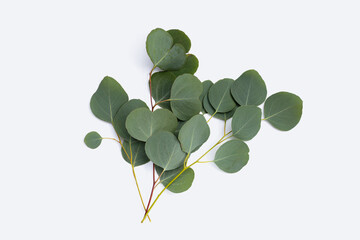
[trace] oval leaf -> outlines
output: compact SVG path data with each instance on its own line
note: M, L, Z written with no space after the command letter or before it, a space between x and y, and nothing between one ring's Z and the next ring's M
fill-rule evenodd
M201 102L202 104L205 97L206 96L207 96L209 90L213 84L211 81L212 80L207 80L203 82L202 83L203 89L202 93L199 98ZM202 105L202 112L206 113L206 111Z
M101 82L98 88L91 98L90 105L92 111L95 116L100 119L108 122L112 123L115 116L120 107L128 101L128 96L124 90L118 82L114 79L110 77L106 76Z
M168 190L174 193L180 193L185 191L189 189L191 186L193 182L195 173L194 172L191 168L188 168L177 178L171 183L167 189ZM180 167L173 170L165 171L161 168L161 167L157 166L155 167L156 171L160 177L160 181L164 186L165 187L183 170L183 167Z
M210 135L210 129L203 115L195 115L183 125L179 132L179 133L178 137L181 144L182 150L187 153L190 153L200 146L205 142L206 142Z
M265 101L267 93L266 85L262 78L257 71L253 70L249 70L245 72L237 79L235 81L231 88L231 93L236 102L240 105L252 105L257 106L261 104Z
M201 103L199 97L202 92L202 84L198 78L190 74L184 74L177 77L174 82L171 91L170 103L172 111L176 116L179 120L185 121L189 119L193 116L199 113L201 109Z
M171 71L175 76L179 76L185 73L188 73L193 74L197 71L199 64L199 62L196 56L191 54L188 54L186 57L185 64L178 70Z
M233 115L236 109L236 107L232 110L226 113L215 113L215 110L210 103L208 99L208 95L205 95L204 99L203 100L203 105L205 112L212 116L213 114L215 118L223 120L227 120L231 118Z
M238 138L244 141L251 140L258 132L260 128L261 120L261 109L255 106L241 106L236 109L236 110L233 116L232 123L231 123L233 135Z
M146 108L140 108L131 112L128 116L125 123L126 128L129 134L134 138L140 141L147 141L149 137L158 132L163 130L165 131L174 132L178 126L177 119L173 113L166 109L158 109L153 112Z
M216 112L228 112L234 109L236 105L236 104L231 95L230 90L231 87L234 82L234 80L226 78L227 79L224 79L220 80L213 85L209 90L208 96L210 104L212 105Z
M172 36L174 43L178 43L182 45L184 47L185 51L185 52L189 52L189 51L191 47L191 42L189 38L183 31L176 29L172 29L167 31Z
M145 152L145 143L143 142L138 141L130 137L129 141L124 141L123 143L124 149L121 149L124 160L130 164L134 164L134 167L139 166L145 164L150 161Z
M230 140L222 145L216 152L214 161L217 166L222 170L228 173L233 173L237 172L243 168L247 163L249 159L249 149L248 147L243 141L239 140Z
M163 168L165 171L174 169L179 167L183 165L186 155L181 149L179 141L173 133L164 131L161 131L151 136L148 140L145 145L145 150L147 155L154 164Z
M300 97L294 94L286 92L280 92L271 96L265 101L264 108L264 115L266 120L274 127L280 130L285 131L291 130L293 128L297 125L301 118L302 114L303 103Z
M127 140L129 140L130 136L127 130L125 125L126 119L131 112L136 109L141 108L147 108L147 107L146 103L141 100L137 99L132 99L123 105L115 116L114 121L114 128L118 135Z
M94 149L98 147L101 143L102 142L102 138L97 132L93 131L91 132L90 132L85 136L84 141L87 147Z
M162 29L158 28L151 31L147 38L146 43L146 49L149 56L155 67L158 67L164 70L176 70L180 68L184 65L186 59L186 55L185 48L181 44L177 43L174 44L173 38L172 38L171 34Z
M151 81L152 97L154 98L155 102L160 102L166 100L170 98L171 88L176 77L171 71L166 71L162 72L153 73ZM170 103L168 100L167 102L163 102L158 105L162 107L170 110Z

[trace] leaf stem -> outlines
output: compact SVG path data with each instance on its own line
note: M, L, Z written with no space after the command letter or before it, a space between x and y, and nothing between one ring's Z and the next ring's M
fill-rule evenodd
M113 140L119 143L120 143L119 140L118 140L114 138L103 137L100 139L104 139Z
M216 110L214 113L214 115L213 113L209 119L208 119L207 123L209 123L210 120L214 117L217 112Z
M142 224L148 215L152 208L155 204L159 198L168 187L186 170L191 167L197 163L213 149L222 142L223 139L233 131L231 131L229 132L225 134L208 150L200 157L194 162L188 166L184 167L184 169L169 182L162 190L157 196L154 201L151 205L147 212L145 214L141 222Z
M161 103L170 101L173 99L165 99L167 100L163 100L156 103L154 105L152 108L152 112L153 111L155 107Z

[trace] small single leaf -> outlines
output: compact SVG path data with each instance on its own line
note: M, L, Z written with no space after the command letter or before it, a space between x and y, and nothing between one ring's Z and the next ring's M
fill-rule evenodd
M132 111L128 116L125 123L126 128L129 134L134 138L138 140L143 142L147 141L149 137L156 133L160 131L165 131L174 132L177 127L177 119L172 112L166 109L158 109L153 112L146 108L140 108Z
M174 169L179 167L183 165L186 155L181 149L179 141L173 133L165 131L161 131L156 133L150 137L147 141L145 145L145 150L147 155L154 164L163 168L165 171Z
M201 102L202 103L203 103L204 97L207 96L209 90L213 84L211 81L212 80L207 80L203 82L202 83L203 89L202 93L199 98ZM205 113L206 113L206 111L202 105L202 112Z
M293 128L297 125L301 118L302 114L303 103L300 97L294 94L286 92L280 92L275 94L274 94L268 98L265 102L264 107L264 115L266 120L274 127L280 130L285 131L291 130Z
M151 31L147 38L146 43L146 49L149 56L154 65L155 66L160 68L164 70L175 70L180 69L184 64L186 59L186 55L185 48L181 44L177 43L174 44L173 38L172 38L171 34L162 29L158 28Z
M233 173L237 172L243 168L247 163L249 159L249 149L248 147L243 141L239 140L231 140L221 145L217 152L216 152L214 161L217 166L222 170L228 173Z
M231 87L234 82L234 80L228 78L220 80L213 85L209 90L208 96L210 104L212 105L216 112L228 112L235 108L236 104L231 95L230 90Z
M115 116L120 107L128 101L128 96L124 90L118 82L114 79L110 77L106 76L101 82L98 88L91 98L90 105L92 111L95 116L100 119L108 122L112 123Z
M186 53L189 52L189 51L191 47L191 42L189 38L183 31L176 29L172 29L167 31L172 36L174 43L178 43L182 45L184 48Z
M85 136L84 141L87 147L94 149L98 147L101 143L102 142L102 138L97 132L93 131L91 132L90 132Z
M262 78L257 71L253 70L249 70L245 72L237 79L235 81L231 88L231 93L235 101L240 105L252 105L257 106L261 104L265 101L267 93L266 85Z
M237 107L236 107L230 111L225 113L215 113L215 110L210 103L208 99L208 95L205 95L204 99L203 100L203 105L205 112L212 116L213 114L215 118L222 120L226 120L230 119L233 115Z
M170 101L171 109L178 119L185 121L189 119L193 116L199 113L201 109L201 103L199 97L202 92L202 84L198 78L191 74L184 74L177 77L174 82L171 91Z
M174 193L180 193L185 191L189 189L191 186L193 182L195 174L193 170L190 168L188 168L177 178L171 183L171 185L166 189ZM157 166L155 168L158 175L161 175L160 180L162 184L166 187L183 169L183 166L175 169L174 170L164 171L161 167Z
M190 153L200 146L205 142L206 142L210 135L210 129L203 115L195 115L183 125L179 132L178 138L181 144L182 150L187 153Z
M117 134L126 140L130 140L130 136L127 130L125 125L126 119L131 112L136 109L141 108L147 108L147 107L146 103L141 100L137 99L131 99L120 108L114 119L114 127Z
M124 140L123 145L125 149L121 149L124 160L129 163L134 165L134 167L139 166L145 164L150 161L145 152L145 143L143 142L138 141L130 137L129 141L125 141Z
M233 135L238 138L244 141L251 140L258 132L260 128L261 120L261 109L255 106L241 106L236 109L236 110L233 116L232 123L231 123Z

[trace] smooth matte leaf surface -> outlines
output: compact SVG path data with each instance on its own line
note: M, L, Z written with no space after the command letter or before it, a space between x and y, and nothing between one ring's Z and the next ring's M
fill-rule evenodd
M176 77L172 72L168 71L163 71L165 72L158 72L152 75L151 85L152 91L152 95L155 101L156 102L160 102L166 100L170 98L171 88L176 78ZM168 100L167 102L163 102L158 105L162 107L170 110L170 103Z
M205 142L206 142L210 135L210 129L203 115L195 115L185 123L182 127L179 132L178 138L181 144L182 150L187 153L190 153L200 146Z
M212 105L216 112L228 112L234 109L236 105L235 101L234 100L231 95L230 91L231 87L234 82L234 80L228 78L220 80L213 85L209 90L208 96L210 104Z
M199 98L201 102L202 103L203 103L205 95L206 97L207 95L209 90L213 84L211 81L212 80L207 80L202 82L203 89L202 93ZM206 111L202 105L202 112L206 113Z
M160 131L165 131L174 132L177 127L177 119L173 113L166 109L158 109L153 112L146 108L139 108L131 112L128 116L125 123L128 133L134 138L140 141L147 141L148 138L154 134Z
M285 131L291 130L293 128L297 125L301 118L302 114L303 103L301 99L296 95L291 93L285 92L281 92L274 94L268 98L265 102L264 107L264 115L266 120L274 127L280 130Z
M178 43L182 45L184 47L185 51L185 52L189 52L189 51L191 47L191 41L187 35L182 31L177 29L172 29L167 31L172 36L174 43Z
M175 180L171 183L167 189L168 190L174 193L180 193L185 191L189 189L191 186L193 182L195 174L193 170L190 168L188 168ZM180 167L173 170L165 171L164 170L164 173L162 168L158 166L155 167L157 174L161 175L160 180L162 184L166 187L183 169L183 167Z
M136 109L141 108L148 108L146 104L146 103L141 100L137 99L131 99L122 106L119 110L115 116L114 121L114 128L118 135L127 140L129 140L130 136L127 130L125 125L126 119L131 112Z
M102 138L97 132L93 131L91 132L90 132L85 136L84 141L87 147L94 149L98 147L101 143L102 142Z
M240 140L231 140L227 142L226 142L222 145L220 147L216 152L214 161L217 166L222 170L228 173L233 173L237 172L243 168L247 163L249 159L249 150L248 146L242 141Z
M188 54L186 57L185 63L179 70L175 70L171 71L175 76L179 76L185 73L195 74L195 73L197 70L199 65L199 61L196 56L192 54Z
M134 164L134 167L139 166L145 164L150 161L145 152L145 143L140 141L138 141L130 137L129 141L125 141L124 140L123 145L125 149L121 149L124 160L130 164Z
M191 74L184 74L177 77L174 82L171 91L170 103L172 111L176 116L179 120L185 121L189 119L193 116L199 113L201 109L201 103L199 99L202 92L202 85L199 79Z
M240 105L253 105L257 106L261 104L265 101L267 93L266 85L262 78L257 71L253 70L249 70L245 72L237 79L235 81L231 88L231 93L235 101Z
M110 77L106 76L101 82L96 92L92 95L90 103L90 107L94 115L98 118L105 121L112 123L115 116L120 107L128 101L128 96L120 84L114 79Z
M186 55L185 48L181 44L177 43L174 44L173 38L172 38L171 34L162 29L158 28L151 31L147 38L146 43L146 49L149 56L154 65L155 66L160 68L164 70L175 70L180 69L184 64L186 59Z
M232 123L231 123L233 135L238 138L244 141L251 140L257 134L260 129L261 121L261 115L262 117L261 109L255 106L241 106L236 109L236 110L233 116Z
M154 164L161 167L166 170L171 170L179 167L183 165L186 155L181 149L180 143L174 134L170 132L165 131L161 131L151 136L148 140L145 145L145 150L147 155Z
M218 119L225 120L226 120L230 119L233 115L236 109L236 107L230 111L225 113L215 113L215 109L213 108L208 99L208 95L205 95L204 99L203 100L203 105L205 112L212 116L214 114L215 114L214 117Z

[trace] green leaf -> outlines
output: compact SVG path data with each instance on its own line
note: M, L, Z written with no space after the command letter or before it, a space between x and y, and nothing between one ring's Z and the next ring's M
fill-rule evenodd
M118 82L114 79L110 77L106 76L101 82L98 88L91 98L90 105L92 111L95 116L100 119L108 122L113 123L113 120L117 112L122 105L128 101L128 96L124 90Z
M174 193L180 193L185 191L189 189L191 186L193 182L195 173L194 172L191 168L188 168L175 180L171 183L167 189L168 190ZM159 176L161 175L160 180L160 181L164 186L165 187L183 170L183 167L180 167L173 170L165 171L164 170L164 173L162 168L156 165L155 169Z
M87 147L94 149L98 147L101 143L102 142L102 138L97 132L93 131L91 132L90 132L85 136L84 141Z
M187 121L183 121L179 120L178 123L178 125L174 133L175 136L178 137L179 132L182 127L186 122Z
M208 95L205 95L204 99L203 100L203 105L205 112L212 116L213 114L215 118L223 120L227 120L231 118L233 115L236 109L236 107L230 111L226 113L215 113L215 110L210 103L208 99Z
M174 43L178 43L182 45L184 48L186 53L189 52L189 51L191 47L191 42L189 38L183 31L176 29L172 29L167 31L172 36Z
M203 103L205 96L207 96L209 90L213 84L211 81L212 80L207 80L203 82L202 83L203 89L202 93L199 98L202 103ZM202 105L202 112L206 113L206 111ZM212 109L212 106L211 107Z
M172 85L176 78L176 77L185 73L189 73L194 74L198 67L198 62L197 58L193 55L187 55L185 64L182 68L176 71L163 71L154 73L151 78L151 83L152 95L156 102L160 102L166 100L170 98L171 89ZM171 110L169 101L168 101L157 104L163 108Z
M249 149L248 147L243 141L239 140L231 140L221 145L217 152L216 152L214 161L217 166L222 170L228 173L233 173L237 172L243 168L247 163L249 159Z
M172 38L171 34L162 29L158 28L151 31L147 38L146 43L146 49L149 56L155 67L158 67L164 70L175 70L180 69L184 64L186 59L186 55L185 48L181 44L177 43L174 44L173 38Z
M206 142L210 135L210 129L203 115L195 115L183 125L179 132L178 138L181 144L182 150L187 153L191 153L194 150L199 147L205 142Z
M174 169L179 167L183 165L186 155L181 149L179 141L173 133L165 131L161 131L151 136L147 141L145 145L145 150L147 155L154 164L163 168L165 171Z
M146 108L139 108L131 112L127 117L125 125L128 132L132 137L138 140L143 142L147 141L149 137L156 133L160 131L165 131L174 132L176 129L178 124L177 119L172 112L166 109L158 109L153 112Z
M114 121L114 127L117 134L126 140L130 140L130 136L127 130L125 125L126 119L131 112L136 109L141 108L148 108L146 104L146 103L141 100L137 99L134 99L130 100L121 107L118 112L115 116Z
M235 81L231 88L231 93L236 102L240 105L253 105L257 106L261 104L265 101L267 93L266 85L262 78L257 71L253 70L249 70L245 72L237 79Z
M227 78L225 79L220 80L213 85L209 90L208 96L210 104L212 105L216 112L228 112L234 109L236 105L236 104L231 95L230 90L231 87L234 82L234 80Z
M124 140L123 145L125 149L121 149L124 160L130 164L133 163L134 167L139 166L145 164L150 161L145 152L145 143L143 142L138 141L130 137L129 141L125 141ZM131 156L132 157L132 161L130 161ZM131 150L130 152L130 148L131 146Z
M268 98L265 102L264 107L264 115L266 120L274 127L280 130L285 131L291 130L293 128L297 125L301 118L302 114L303 103L300 97L294 94L286 92L280 92L275 94L274 94Z
M199 79L191 74L184 74L177 77L174 82L171 91L171 95L170 99L171 99L170 105L173 112L177 118L184 121L189 119L193 116L199 113L201 109L201 103L199 97L202 92L202 85Z
M258 132L260 128L261 120L261 109L255 106L241 106L236 109L236 110L233 116L232 123L231 123L233 135L238 138L244 141L251 140Z

